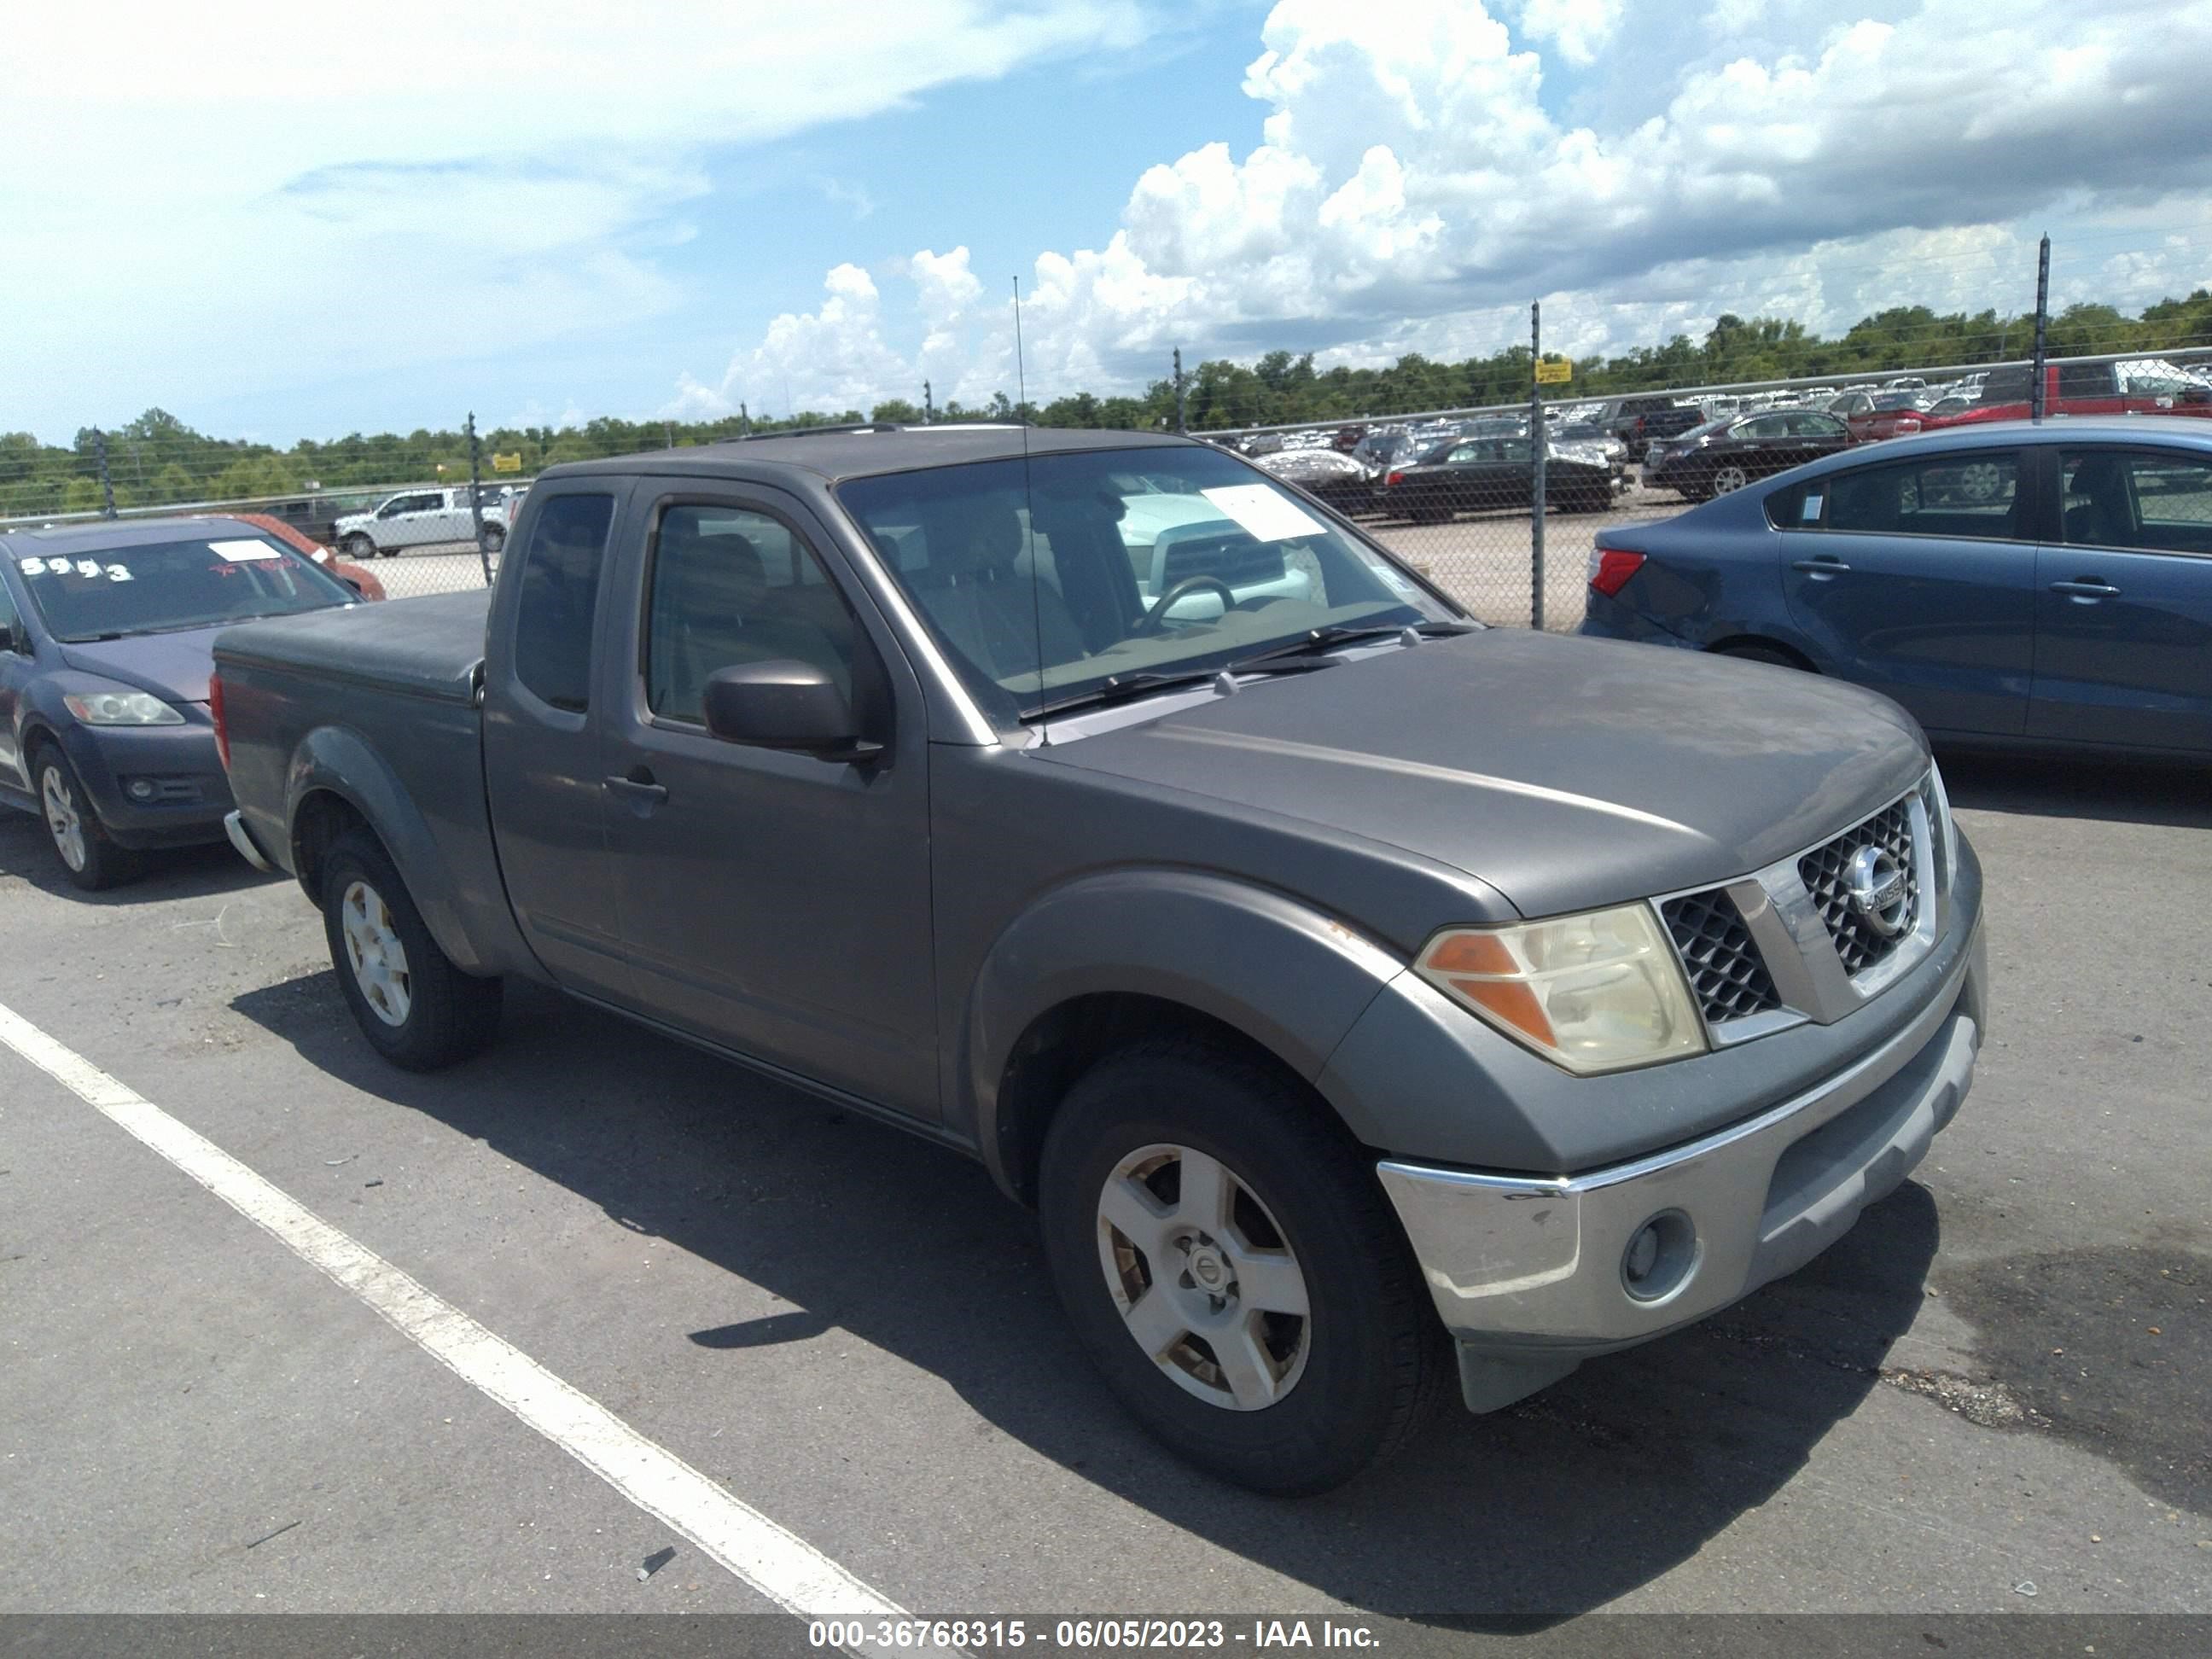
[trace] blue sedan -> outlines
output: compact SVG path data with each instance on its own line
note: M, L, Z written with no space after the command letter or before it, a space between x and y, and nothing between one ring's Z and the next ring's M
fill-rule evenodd
M354 603L359 595L261 529L233 520L203 518L109 522L0 532L0 803L39 814L69 878L86 890L111 886L135 873L145 850L222 840L231 799L209 705L214 634L237 620Z
M1585 634L1735 655L1846 678L1893 697L1941 743L2212 757L2212 422L2146 417L1995 423L1894 440L1818 460L1665 521L1601 531L1592 554Z

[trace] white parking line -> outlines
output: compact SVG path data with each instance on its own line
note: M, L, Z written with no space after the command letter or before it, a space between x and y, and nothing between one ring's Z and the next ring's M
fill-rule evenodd
M790 1613L807 1616L902 1616L903 1610L824 1555L620 1419L361 1243L327 1224L279 1188L185 1125L0 1004L0 1040L367 1304L448 1369L586 1467L635 1504L679 1531L740 1579Z

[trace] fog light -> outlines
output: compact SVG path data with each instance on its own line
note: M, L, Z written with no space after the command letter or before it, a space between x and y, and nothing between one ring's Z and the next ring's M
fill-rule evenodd
M1694 1226L1684 1212L1672 1209L1650 1218L1630 1239L1623 1256L1621 1271L1625 1287L1631 1297L1644 1303L1661 1300L1674 1293L1687 1279L1699 1253Z
M150 800L155 796L156 787L153 781L147 778L141 777L130 780L125 786L126 792L132 799L142 801Z

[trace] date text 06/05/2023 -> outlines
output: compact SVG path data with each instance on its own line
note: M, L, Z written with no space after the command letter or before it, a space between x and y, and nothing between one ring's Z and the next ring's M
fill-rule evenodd
M1274 1619L1246 1617L1239 1619L1081 1618L1051 1620L1011 1618L830 1620L809 1621L809 1642L814 1647L975 1650L1042 1646L1061 1650L1291 1649L1295 1648L1375 1649L1380 1645L1373 1631L1364 1625L1301 1617Z

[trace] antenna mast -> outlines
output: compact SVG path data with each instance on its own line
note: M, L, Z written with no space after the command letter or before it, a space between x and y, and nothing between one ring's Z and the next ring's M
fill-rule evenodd
M1026 426L1026 416L1023 413L1026 407L1025 378L1021 325L1019 279L1018 274L1013 279L1013 313L1018 374L1018 396L1017 414Z

